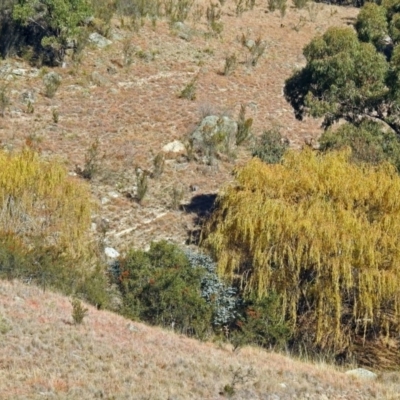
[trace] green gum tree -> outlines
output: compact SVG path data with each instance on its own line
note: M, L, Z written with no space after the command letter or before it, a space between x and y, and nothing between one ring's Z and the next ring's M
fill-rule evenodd
M56 64L62 61L68 41L77 36L82 27L83 21L92 14L89 0L18 0L13 9L13 19L18 23L24 26L29 26L33 29L39 32L41 38L41 46L50 53L51 62Z
M392 129L398 136L400 132L400 96L399 92L400 54L398 43L400 39L400 0L385 0L381 5L366 3L359 13L354 29L349 27L331 27L322 35L315 38L303 50L307 63L302 70L296 72L286 81L285 90L286 97L293 107L297 118L301 119L307 115L317 118L323 118L323 127L328 128L341 119L357 127L363 120L373 120L381 124L382 129Z

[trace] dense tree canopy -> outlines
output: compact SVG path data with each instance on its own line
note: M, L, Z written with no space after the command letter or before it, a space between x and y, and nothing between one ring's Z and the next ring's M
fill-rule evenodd
M65 50L68 44L78 33L82 26L84 20L91 15L90 0L17 0L14 5L12 14L13 18L17 23L22 25L31 29L30 33L34 36L41 39L41 46L46 49L50 58L54 64L63 60Z
M368 342L398 336L400 328L400 199L400 178L389 162L377 166L349 163L350 151L332 152L322 156L308 150L301 152L287 152L282 164L266 164L255 158L236 172L237 183L226 188L219 198L217 207L204 232L204 243L219 261L219 270L223 275L241 283L245 292L263 297L275 292L281 297L281 316L292 324L297 340L311 343L312 347L331 351L336 354L355 352L354 345L360 337Z
M332 27L321 36L316 37L303 50L308 64L286 81L285 93L299 119L306 115L324 118L323 127L328 127L342 119L355 125L366 119L370 119L378 121L400 134L400 47L396 46L400 38L400 0L388 0L379 5L369 2L360 10L355 26L356 30L350 27Z

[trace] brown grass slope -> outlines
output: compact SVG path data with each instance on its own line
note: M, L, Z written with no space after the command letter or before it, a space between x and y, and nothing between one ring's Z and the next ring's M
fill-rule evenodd
M109 244L122 251L125 244L147 245L151 240L171 238L182 243L186 238L187 230L193 228L193 216L171 210L171 193L175 186L184 188L184 203L191 200L190 185L199 186L196 194L217 192L220 186L231 178L230 172L235 164L249 159L251 151L242 147L235 162L220 162L218 169L194 163L168 162L160 180L150 180L148 194L141 206L124 197L124 193L132 192L135 181L135 166L151 170L155 155L170 141L181 138L199 122L201 110L205 108L230 114L236 118L242 104L247 105L247 117L254 120L253 129L255 136L260 135L264 128L280 127L281 133L290 139L292 147L299 147L307 140L320 134L319 122L309 119L300 122L295 119L293 111L283 96L284 81L294 70L304 65L303 48L316 34L323 33L329 26L353 23L358 10L348 7L314 4L311 11L288 8L283 20L278 11L269 13L266 1L257 1L253 10L244 12L240 17L236 16L234 0L225 1L221 19L224 28L220 36L209 37L203 34L209 31L205 15L209 0L195 0L196 5L202 7L202 19L189 17L186 22L192 33L190 41L182 39L165 20L159 20L154 28L148 19L138 33L122 27L118 19L113 20L112 45L104 49L88 46L84 51L81 65L67 60L66 68L54 68L64 79L54 98L50 99L44 96L44 88L41 76L17 75L9 83L11 102L4 118L0 118L0 144L7 149L19 149L28 139L42 149L43 155L62 158L72 173L76 165L83 166L86 151L97 137L100 143L101 170L92 182L93 192L99 201L104 199L98 216L110 219L110 227L106 235ZM239 42L243 34L254 41L258 37L267 43L266 51L255 67L246 66L249 51ZM198 73L197 98L193 101L178 98L179 91ZM237 54L238 66L230 76L222 76L226 56ZM128 42L136 49L131 66L123 67L123 47ZM34 113L30 114L22 100L23 93L28 91L35 93ZM9 60L0 61L0 67L7 63L16 68L29 69L29 65L21 60ZM59 113L59 123L53 123L53 109Z
M226 345L199 342L172 332L130 321L118 315L88 306L89 312L82 325L73 325L71 315L72 307L69 298L18 282L0 281L0 399L105 399L221 399L227 397L222 394L225 385L232 385L233 374L246 375L250 369L253 373L235 386L234 399L354 399L399 399L400 385L394 373L380 376L376 382L364 382L356 380L325 364L307 364L282 355L255 348L243 348L236 354Z

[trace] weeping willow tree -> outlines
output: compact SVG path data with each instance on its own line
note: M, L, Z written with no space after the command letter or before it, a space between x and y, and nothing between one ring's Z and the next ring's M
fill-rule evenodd
M90 225L91 211L90 193L87 186L68 176L67 172L63 166L56 162L42 161L37 153L27 149L19 153L11 154L0 151L0 233L9 237L14 236L29 246L39 243L45 246L53 247L73 258L82 256L87 249L87 233Z
M349 160L351 155L349 150L322 155L307 150L300 152L287 152L281 165L268 165L255 158L236 172L236 184L227 187L219 197L216 209L203 231L203 243L219 261L219 273L240 283L244 293L262 296L277 292L281 299L280 314L291 324L296 340L306 342L317 350L328 350L334 354L355 354L357 343L364 347L369 343L385 342L389 347L400 333L400 179L393 166L385 163L377 166L351 164Z

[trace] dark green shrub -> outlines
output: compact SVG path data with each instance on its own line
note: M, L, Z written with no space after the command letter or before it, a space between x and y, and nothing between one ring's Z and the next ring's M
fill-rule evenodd
M301 9L305 8L306 4L307 4L308 0L294 0L293 2L293 6L294 5L296 9Z
M352 149L351 158L352 162L365 162L373 164L377 164L383 161L388 161L395 165L398 171L400 171L400 143L397 135L392 130L384 131L382 124L366 120L357 126L348 124L344 124L335 131L331 129L324 132L320 139L320 150L323 152L334 150L338 150L347 146Z
M289 329L282 320L279 310L280 303L277 294L258 300L252 297L244 301L238 289L224 283L216 274L216 265L209 256L189 250L183 251L173 244L164 241L152 244L148 252L137 250L132 251L113 268L113 274L122 293L124 314L132 318L142 320L150 324L173 328L183 333L202 338L214 330L218 333L228 333L228 340L241 344L258 344L266 347L283 345L290 336Z
M44 290L50 288L61 292L67 295L77 295L100 308L104 308L108 306L110 297L108 280L104 269L100 266L87 270L81 265L62 254L59 250L53 247L45 247L37 241L30 249L20 240L14 235L0 232L0 279L19 279L28 283L33 283L39 286Z
M71 301L71 304L73 308L72 312L72 316L73 320L76 325L82 324L84 318L87 314L88 313L88 309L84 307L79 299L75 298Z
M357 18L356 24L356 28L358 35L359 39L364 42L369 42L373 43L376 47L380 47L382 39L388 34L388 22L386 16L387 11L385 7L379 5L372 2L368 2L360 11Z
M196 99L196 94L198 77L197 74L182 90L179 94L178 97L180 98L187 99L192 101Z
M95 305L99 309L108 308L110 304L111 291L108 279L103 267L99 265L92 270L84 274L77 285L75 291L74 289L75 294L82 298L89 303Z
M153 243L148 252L137 250L131 251L121 262L119 268L119 286L122 292L125 314L132 318L138 318L151 324L174 328L183 333L203 337L211 327L212 308L201 295L201 284L205 271L201 268L192 268L184 253L176 245L163 241L158 243Z
M236 140L236 144L239 145L243 143L244 141L248 139L251 134L251 128L253 123L253 119L251 118L246 119L246 107L243 103L240 110L239 115L239 117L237 123L238 128L237 131Z
M35 53L40 53L44 57L44 61L53 65L58 65L62 62L71 39L79 35L80 31L84 28L84 22L92 13L89 0L39 0L35 1L25 0L20 0L14 3L10 9L12 17L16 26L22 28L29 39L24 38L25 44L33 46Z
M238 346L246 344L255 344L263 347L272 348L283 348L292 335L289 325L282 317L281 308L281 299L276 293L272 292L267 296L260 299L253 295L246 299L243 303L243 310L241 320L237 322L238 331L232 333L232 341L234 346Z
M252 153L253 157L257 157L266 163L271 164L279 163L287 149L289 145L288 141L283 138L280 133L278 129L273 129L269 130L266 130L261 136L254 147Z

